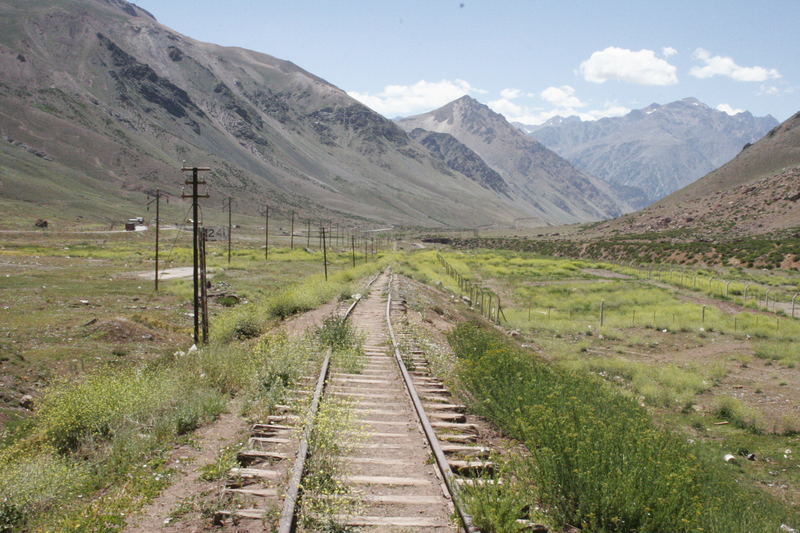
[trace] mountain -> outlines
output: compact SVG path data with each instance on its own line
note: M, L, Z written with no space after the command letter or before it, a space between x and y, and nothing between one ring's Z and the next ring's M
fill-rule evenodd
M521 126L523 130L582 170L612 183L631 186L644 190L646 194L646 203L636 207L643 207L687 185L733 158L745 144L754 142L779 123L771 116L757 117L746 111L732 116L708 106L694 98L687 98L665 105L652 104L642 109L632 111L625 116L584 122L577 117L555 117L540 126Z
M508 195L508 185L498 173L490 167L474 152L450 134L431 132L420 128L416 128L408 133L411 138L419 142L429 150L433 156L439 159L452 170L459 172L475 181L483 186L501 194Z
M646 209L600 225L592 229L606 233L639 233L655 231L670 231L676 235L686 235L692 238L707 238L751 236L800 227L800 112L767 133L760 141L746 147L731 161L688 186L670 195Z
M408 132L420 128L427 131L449 134L479 155L481 159L499 174L508 185L508 191L515 207L528 210L531 216L547 223L570 223L611 218L631 209L628 204L617 200L617 195L608 184L579 170L540 143L529 137L507 122L504 117L468 96L464 96L434 111L397 120L398 124Z
M133 208L141 212L142 192L160 187L177 193L184 180L179 170L183 164L209 166L214 170L205 176L213 205L229 194L238 200L238 209L255 215L264 204L283 210L296 209L300 216L355 219L422 226L506 224L527 215L527 210L513 204L504 194L452 169L390 121L349 97L345 92L289 62L248 50L199 42L158 23L151 14L123 0L0 0L0 189L0 209L22 217L120 219Z

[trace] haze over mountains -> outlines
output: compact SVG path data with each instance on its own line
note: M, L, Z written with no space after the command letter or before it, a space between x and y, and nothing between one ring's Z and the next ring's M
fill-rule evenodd
M576 116L565 118L557 117L539 126L517 125L523 130L582 170L617 185L633 186L645 192L645 199L626 198L638 208L651 203L687 185L733 158L745 144L756 141L779 123L771 116L757 117L746 111L733 116L710 107L694 98L686 98L664 105L652 104L642 109L632 111L625 116L584 122Z

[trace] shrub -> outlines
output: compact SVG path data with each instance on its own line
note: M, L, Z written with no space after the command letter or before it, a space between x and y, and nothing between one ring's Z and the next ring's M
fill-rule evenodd
M324 320L322 325L317 329L316 334L322 344L336 350L342 350L350 348L357 344L357 340L355 330L350 322L341 317L331 316Z
M760 433L764 430L764 426L763 417L760 412L734 397L728 396L720 396L715 399L713 410L714 415L722 419L727 420L736 426L741 428Z
M476 324L461 324L448 337L460 359L459 377L474 401L473 408L496 423L508 434L526 444L533 457L529 482L534 494L558 524L574 524L590 531L634 531L638 533L668 531L742 532L776 530L789 514L781 505L763 492L738 485L723 464L700 458L704 449L654 425L644 409L635 402L588 372L576 370L560 370L513 346L499 333L486 330ZM751 502L745 510L736 502Z

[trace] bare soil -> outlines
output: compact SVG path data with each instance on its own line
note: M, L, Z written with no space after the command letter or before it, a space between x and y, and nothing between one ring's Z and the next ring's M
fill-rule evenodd
M139 512L131 521L125 531L132 533L148 533L153 531L176 532L198 532L207 529L210 523L210 518L195 515L189 520L175 522L173 515L180 505L188 503L194 496L215 495L219 490L219 483L214 481L210 482L201 479L201 467L215 461L221 449L245 437L249 424L238 414L242 402L233 399L228 406L228 411L212 423L196 431L193 444L179 446L172 453L169 461L174 467L176 472L172 477L173 484Z

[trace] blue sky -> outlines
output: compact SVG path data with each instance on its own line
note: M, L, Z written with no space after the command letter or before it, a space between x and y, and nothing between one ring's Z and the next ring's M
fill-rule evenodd
M585 119L616 115L657 102L662 104L690 96L731 113L745 109L756 115L771 114L782 122L800 108L800 0L750 1L646 1L524 1L430 0L410 1L204 0L138 0L137 4L153 13L163 23L193 38L224 45L239 46L287 59L334 84L388 117L425 112L467 93L513 120L535 124L555 115L577 114Z

